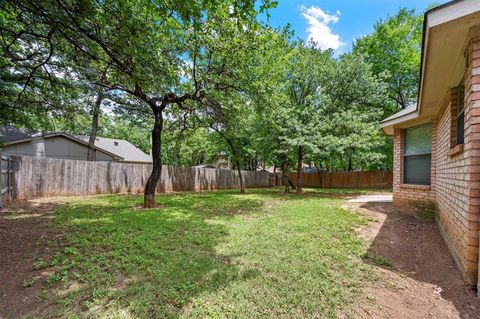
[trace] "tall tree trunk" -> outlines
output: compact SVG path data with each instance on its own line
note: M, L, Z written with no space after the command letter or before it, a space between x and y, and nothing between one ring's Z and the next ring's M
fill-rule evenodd
M288 163L285 162L283 165L282 174L284 185L284 191L285 193L289 193L289 187L288 170Z
M223 137L229 146L232 152L233 156L233 163L236 167L239 176L240 188L240 193L242 194L246 193L245 188L243 177L241 171L241 165L239 160L240 156L237 151L232 141L227 136L227 135L222 132L214 127L210 126L222 137ZM245 160L245 164L243 165L247 165L246 163L249 161Z
M152 208L156 206L155 193L156 187L160 178L162 169L161 146L161 135L163 128L163 116L162 111L155 106L152 107L154 113L155 119L154 126L152 130L152 156L153 166L151 174L147 181L145 188L144 195L144 208Z
M303 169L302 171L303 157L303 146L298 146L298 158L297 167L296 186L296 192L297 194L301 194L303 190L302 187L302 177Z
M274 164L273 171L273 172L275 179L274 186L278 186L278 177L276 171L276 164Z
M319 174L320 188L323 188L323 174L321 162L320 163L320 168L314 161L314 165L317 170L318 174Z
M96 159L96 154L95 147L94 147L97 134L98 127L98 123L101 110L101 104L104 98L103 90L102 92L100 89L97 95L97 98L93 106L92 123L89 139L87 155L87 160L90 161L95 161Z
M87 154L87 161L95 161L96 157L95 142L97 134L99 117L101 112L101 105L105 97L103 89L99 87L97 93L97 98L93 106L92 123L89 139ZM108 68L107 66L104 70L100 78L100 83L105 84Z
M349 156L348 165L348 171L352 171L353 167L352 166L352 160Z

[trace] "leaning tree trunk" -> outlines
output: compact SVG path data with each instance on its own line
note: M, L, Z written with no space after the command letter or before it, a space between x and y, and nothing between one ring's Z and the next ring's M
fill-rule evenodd
M151 108L154 110L155 119L154 126L152 130L152 158L153 166L151 174L147 181L145 188L144 195L144 208L152 208L156 206L155 193L156 187L160 178L162 169L161 148L161 135L163 127L163 115L161 111L155 106Z
M298 158L297 167L296 186L296 192L297 194L301 194L303 190L302 187L302 174L303 154L303 146L299 146L298 149Z
M97 134L98 127L98 123L101 110L101 104L104 98L103 92L99 91L97 98L93 106L93 113L91 130L89 138L88 148L87 155L87 160L90 161L95 161L96 159L96 154L95 147L94 147Z
M239 175L240 187L240 192L241 194L245 194L246 193L244 184L243 177L241 172L240 165L239 166L237 161L237 170Z
M239 176L240 188L240 192L241 194L245 194L246 192L243 178L240 165L239 156L235 147L232 141L224 134L219 130L216 130L226 141L229 146L231 150L233 155L236 168ZM244 162L247 163L247 161Z

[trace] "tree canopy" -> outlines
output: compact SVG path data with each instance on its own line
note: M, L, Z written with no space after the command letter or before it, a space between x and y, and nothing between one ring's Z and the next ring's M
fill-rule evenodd
M255 170L272 166L285 172L295 167L299 173L305 163L322 170L387 169L391 167L391 141L379 132L379 120L415 102L417 90L422 17L413 11L402 9L395 15L377 23L373 33L358 39L353 46L352 52L340 55L294 38L290 28L274 29L259 20L260 13L269 16L277 1L231 0L171 1L143 0L75 1L43 0L37 1L7 0L0 3L0 25L2 54L0 58L0 123L43 130L62 130L91 136L92 146L96 135L128 139L153 157L153 171L146 185L145 207L155 206L154 195L162 164L189 165L209 164L222 153L237 171L243 186L241 169ZM301 192L301 180L297 180L297 191Z
M392 113L400 108L404 108L416 102L418 88L423 19L423 14L417 14L414 10L400 9L395 15L384 20L381 20L375 24L374 30L371 34L361 37L354 43L353 52L365 55L366 61L370 63L375 74L385 73L387 75L389 107L385 110Z

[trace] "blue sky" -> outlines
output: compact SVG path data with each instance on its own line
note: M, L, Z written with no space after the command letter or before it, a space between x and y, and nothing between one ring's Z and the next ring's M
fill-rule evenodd
M448 2L444 0L332 0L279 0L278 7L270 11L271 17L269 23L276 28L290 22L297 38L307 39L311 36L317 40L321 49L332 48L339 53L349 51L355 38L372 32L374 24L379 20L395 14L399 8L405 7L423 13L431 3L440 4Z

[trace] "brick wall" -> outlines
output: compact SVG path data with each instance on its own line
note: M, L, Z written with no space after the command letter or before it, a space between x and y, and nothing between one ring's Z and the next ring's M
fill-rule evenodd
M464 275L471 276L471 274L467 275L467 260L465 259L467 246L465 221L469 205L468 187L469 185L469 161L467 152L452 152L456 142L457 89L452 89L447 94L442 107L443 111L438 120L437 128L436 193L437 215L437 222L442 233L447 242L452 253ZM465 141L468 146L468 134Z
M403 184L403 130L396 129L394 135L394 170L393 179L394 201L395 205L419 207L434 202L436 206L438 225L466 281L472 284L477 282L478 255L480 212L480 37L471 38L466 54L467 66L464 79L465 95L465 145L455 145L456 141L457 92L454 88L447 92L443 103L438 107L441 111L436 119L432 121L432 181L431 186L414 186Z
M467 67L465 85L465 131L467 138L465 142L465 152L469 159L469 171L468 190L469 204L468 209L463 216L464 228L465 233L464 242L467 247L463 250L467 277L470 283L477 279L479 232L480 210L480 36L471 39L467 52Z

